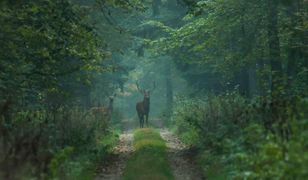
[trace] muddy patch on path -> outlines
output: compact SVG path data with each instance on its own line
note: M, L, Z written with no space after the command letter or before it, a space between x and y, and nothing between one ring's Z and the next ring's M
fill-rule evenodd
M113 153L107 161L108 163L99 168L97 177L94 179L99 180L120 180L123 174L126 163L133 151L133 132L131 131L127 131L122 133L119 138L119 142L117 146L114 149Z
M170 163L174 176L176 180L200 180L205 179L202 174L200 169L197 165L193 159L193 155L190 149L183 144L180 140L169 131L166 129L162 129L160 133L162 137L166 142L166 143L168 150L168 159Z

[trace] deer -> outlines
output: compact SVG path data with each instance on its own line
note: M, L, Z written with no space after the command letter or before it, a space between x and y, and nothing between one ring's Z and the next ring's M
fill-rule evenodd
M153 89L151 90L140 89L138 82L136 82L136 85L138 90L144 97L143 101L137 102L136 107L136 109L140 124L140 128L143 128L144 126L144 117L146 121L146 125L148 128L148 120L150 109L150 94L155 90L156 86L155 81L153 83Z
M97 107L92 107L85 115L85 116L89 114L90 113L94 115L96 119L97 118L101 116L102 117L106 117L107 120L110 120L111 118L111 116L113 112L113 105L114 99L116 95L114 94L113 96L109 96L109 102L108 106L101 106L99 102Z

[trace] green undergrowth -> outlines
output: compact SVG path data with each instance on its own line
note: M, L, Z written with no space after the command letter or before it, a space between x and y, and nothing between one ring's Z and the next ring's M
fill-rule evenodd
M196 159L204 174L209 179L213 180L238 179L307 179L308 175L307 169L308 163L308 145L307 141L308 135L308 118L307 113L308 101L295 101L292 106L286 104L270 114L278 113L282 114L287 126L281 126L273 124L272 131L268 130L264 124L269 121L272 116L265 113L269 112L268 107L263 105L265 103L254 99L249 101L235 93L222 96L212 96L202 99L184 99L178 102L172 120L174 124L175 133L179 136L184 143L196 150ZM283 136L282 132L286 132L286 130L290 130L289 137Z
M53 180L62 179L89 180L94 179L96 174L95 170L99 164L107 158L111 153L113 148L116 144L118 140L118 132L115 130L111 130L107 133L103 134L97 133L99 134L95 137L95 141L90 144L89 143L89 147L75 147L69 146L60 151L54 156L49 165L50 176L49 179L55 179Z
M10 121L5 124L7 136L0 136L0 179L46 179L59 180L57 179L80 180L94 179L97 167L98 166L108 160L108 158L118 141L120 131L114 128L110 121L106 118L92 114L86 114L87 110L77 107L61 107L53 112L46 109L31 109L13 113ZM0 126L3 127L4 118L0 116Z
M125 170L123 179L128 180L145 180L143 179L152 180L167 180L174 179L166 157L166 145L164 140L163 140L158 132L152 129L146 128L148 129L140 129L135 131L134 136L134 145L135 151L131 158L127 162Z

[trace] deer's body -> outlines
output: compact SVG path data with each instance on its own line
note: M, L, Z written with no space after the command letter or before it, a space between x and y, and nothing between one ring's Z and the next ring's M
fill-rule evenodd
M111 118L111 115L113 111L113 103L114 97L110 96L112 97L109 97L109 105L107 107L98 105L97 107L92 107L89 112L95 116L97 118L104 118L104 117L108 120L112 119Z
M148 126L148 120L150 109L150 92L152 91L148 90L140 89L138 83L137 84L137 88L144 96L144 97L143 101L137 103L136 105L136 109L140 124L140 128L143 128L144 126L144 118L146 121L146 126ZM156 89L155 88L155 83L154 81L154 86L152 90Z
M109 109L107 108L109 107L94 107L90 109L91 113L96 116L102 116L106 117L110 115L108 114L111 114Z
M136 105L136 108L140 123L140 127L143 128L144 124L144 117L146 121L146 125L148 126L148 117L150 109L150 98L148 97L144 97L144 100L140 102L139 101Z

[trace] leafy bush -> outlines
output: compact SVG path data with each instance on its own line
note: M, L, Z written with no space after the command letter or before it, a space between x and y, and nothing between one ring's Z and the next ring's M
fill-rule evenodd
M106 157L111 151L118 139L118 135L109 126L109 122L101 116L96 117L79 108L67 108L63 107L53 112L42 109L40 110L30 110L13 113L11 121L5 122L1 116L1 121L0 152L1 156L0 161L0 177L17 179L23 177L29 176L43 178L49 177L54 179L67 177L75 179L88 179L93 176L95 164ZM16 177L17 173L20 177ZM30 169L31 171L25 169Z
M297 100L286 103L279 107L269 106L276 102L264 102L258 97L249 101L242 97L236 93L231 93L221 96L209 96L205 98L191 99L181 99L177 104L172 120L175 125L175 130L185 143L198 149L198 153L197 158L205 173L210 179L303 179L307 176L308 156L307 149L308 145L305 141L308 134L307 108L307 102ZM293 134L280 133L286 130ZM273 117L279 118L280 122L276 119L272 120ZM268 125L271 119L273 124Z
M298 126L298 130L292 134L292 138L288 141L286 141L278 137L271 134L266 137L264 143L260 144L258 148L249 155L245 156L245 174L242 172L238 177L245 177L260 179L271 179L275 178L280 179L305 179L308 175L308 171L305 169L308 165L308 155L307 150L308 146L307 141L308 134L307 130L308 126L308 122L306 118L306 120L301 120L293 126Z
M238 127L244 126L249 115L246 111L248 111L247 107L245 103L245 99L241 97L236 94L229 94L226 96L209 96L208 98L188 99L181 99L177 104L174 115L172 120L176 126L176 130L179 135L183 138L186 143L193 145L202 145L206 144L211 147L216 147L219 149L220 143L224 139L226 135L230 135L234 136L238 135Z
M51 176L54 177L58 177L59 175L59 170L60 166L64 164L65 160L66 162L67 160L72 153L74 149L75 148L69 147L67 147L61 150L56 154L54 156L49 165L49 168L51 172Z

